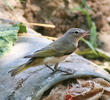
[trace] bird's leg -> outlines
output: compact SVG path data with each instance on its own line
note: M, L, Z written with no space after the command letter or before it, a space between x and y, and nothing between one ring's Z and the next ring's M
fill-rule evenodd
M54 72L55 70L48 65L46 64L44 65Z
M56 63L54 67L55 70L59 69L58 68L58 64L60 63Z
M45 66L49 68L49 69L53 71L52 74L53 74L58 71L63 72L67 74L73 74L71 73L67 70L58 69L58 63L56 63L54 67L54 69L49 66L50 65L45 64Z
M60 71L65 73L68 74L73 74L68 71L59 69L58 68L58 64L60 63L56 63L54 67L54 72L53 73L57 72L55 71Z

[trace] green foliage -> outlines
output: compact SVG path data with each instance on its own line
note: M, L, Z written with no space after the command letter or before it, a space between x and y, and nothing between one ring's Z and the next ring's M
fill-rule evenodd
M27 30L26 27L23 23L20 23L13 25L19 27L19 29L18 33L22 33L25 32L26 34Z
M89 7L88 6L86 0L82 0L82 5L83 3L84 8L88 9L92 9Z
M77 51L75 52L79 55L81 55L89 59L96 59L100 60L98 59L105 61L103 60L110 61L110 54L100 49L98 49L96 48L97 55L92 51L94 50L88 49L87 49L83 51L79 52L81 51Z
M80 8L75 8L74 10L80 11L82 13L86 16L87 23L90 31L90 40L89 41L84 39L80 39L85 43L86 43L91 50L93 50L94 54L97 54L96 49L97 45L96 40L97 40L96 27L95 23L93 22L90 16L89 11L91 10L88 6L86 2L86 0L82 0L82 5L83 3L84 8L78 7Z
M14 26L7 26L3 27L0 27L0 56L1 56L10 49L8 48L11 47L17 38L17 33L19 29L19 27L14 27L16 26L12 27Z
M95 23L92 21L90 16L88 10L81 8L76 8L75 10L79 11L86 15L86 17L87 23L90 29L90 41L83 39L85 38L81 39L81 40L88 45L88 46L92 51L93 49L93 51L96 55L97 53L95 49L97 46L96 39L97 41L96 28Z
M97 39L97 35L96 26L94 22L92 20L90 16L89 11L91 10L87 5L86 0L84 0L82 1L84 8L81 8L81 7L74 9L78 11L79 11L85 15L86 15L86 18L87 22L90 32L90 40L89 41L84 39L84 38L81 39L83 42L87 44L90 49L87 49L83 51L77 51L76 53L85 57L89 59L98 59L110 61L110 55L107 53L99 49L97 49L97 42L96 44Z
M97 55L96 48L94 48L92 44L87 40L83 38L80 39L89 46L89 47L93 52L93 53Z
M90 42L93 46L95 49L97 46L97 42L96 44L97 37L96 30L96 26L94 22L93 21L90 29L91 36L90 34Z
M17 40L18 32L26 32L26 27L21 24L15 24L17 25L9 26L4 26L0 27L0 57L10 49L13 45L16 40Z

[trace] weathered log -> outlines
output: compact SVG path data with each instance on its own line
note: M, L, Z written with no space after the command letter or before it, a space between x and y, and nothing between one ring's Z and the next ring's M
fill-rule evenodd
M65 61L61 62L59 65L60 68L65 70L66 69L72 70L75 71L73 70L77 71L73 74L69 75L64 75L64 73L59 71L53 74L51 74L52 72L51 70L47 68L43 65L32 68L29 69L19 74L14 77L12 77L11 78L10 73L7 72L14 68L26 62L29 59L24 59L23 57L29 54L31 54L35 51L40 49L52 42L52 41L42 37L34 37L33 35L31 36L20 36L19 38L16 42L14 46L10 51L1 58L0 59L0 100L25 100L27 99L32 100L30 99L36 100L40 100L40 99L44 92L57 83L70 78L85 77L100 77L110 82L110 75L105 71L98 66L87 60L82 57L75 54L74 53L68 57ZM29 29L28 28L28 33L34 34L38 34L33 31Z

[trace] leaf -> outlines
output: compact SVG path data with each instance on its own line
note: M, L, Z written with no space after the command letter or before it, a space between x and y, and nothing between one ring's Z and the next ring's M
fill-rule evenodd
M25 32L26 34L27 30L26 26L22 23L18 23L18 24L13 25L19 27L19 29L18 33L22 33Z
M96 30L96 26L94 22L92 22L92 25L90 31L91 36L90 37L90 41L92 45L96 48L97 46L96 41L97 37Z
M75 52L76 54L84 56L85 58L92 59L98 59L99 60L100 58L101 62L103 60L110 61L110 54L100 49L96 48L95 51L96 49L97 55L93 52L94 51L90 49L86 49L82 51L77 51Z
M90 9L91 10L90 6L89 8L86 1L87 0L82 0L82 2L84 6L86 9Z
M19 28L20 28L18 33L21 33L25 32L26 34L27 31L26 26L22 23L19 24Z
M10 49L11 46L12 48L12 46L16 40L17 39L17 35L19 28L20 27L14 26L3 26L1 27L0 28L0 57Z
M9 25L11 26L1 26L0 29L0 58L4 53L8 52L8 51L13 45L16 40L17 40L18 32L23 33L23 32L27 32L26 26L24 24L20 23L16 24L12 25L14 26Z
M87 44L90 49L97 55L97 54L96 50L93 46L89 41L84 39L85 38L81 38L82 41Z

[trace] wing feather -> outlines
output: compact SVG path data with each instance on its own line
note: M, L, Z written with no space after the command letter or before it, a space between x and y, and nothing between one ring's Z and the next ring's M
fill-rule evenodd
M53 56L61 56L63 54L60 54L53 49L41 49L43 50L39 50L34 53L35 54L25 56L24 58L30 58L34 57L39 58Z

